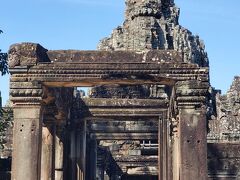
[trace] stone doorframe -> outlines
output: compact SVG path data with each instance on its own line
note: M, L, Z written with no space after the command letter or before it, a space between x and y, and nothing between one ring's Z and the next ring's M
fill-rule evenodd
M102 175L105 169L109 176L118 178L125 174L134 175L134 172L140 175L158 175L158 171L156 168L158 165L157 161L161 162L159 165L161 171L162 179L172 179L167 176L166 175L169 169L171 169L170 148L170 126L168 114L168 99L126 99L90 98L79 100L82 101L81 105L84 104L84 110L79 112L83 118L77 116L79 122L83 121L88 124L88 133L90 138L94 141L106 140L115 141L126 141L133 140L131 141L152 140L159 140L158 144L160 145L158 154L160 154L159 159L156 158L154 163L154 157L148 158L141 156L135 156L135 157L126 155L122 157L116 156L112 156L110 151L103 147L105 150L104 158L99 157L101 162L97 162L99 168L98 170L102 172L99 180L103 180ZM124 122L126 121L137 122L141 121L146 123L151 121L153 125L143 126L137 130L133 127L111 126L105 125L104 130L99 123L104 121L111 122ZM94 154L89 156L95 156L95 152ZM86 178L90 180L94 178Z
M157 50L144 52L124 51L115 51L111 52L99 51L48 51L38 44L28 43L11 45L9 52L9 63L11 75L10 86L10 94L14 110L14 128L13 147L12 180L41 180L41 153L43 124L54 119L55 124L53 129L56 136L55 141L55 152L56 156L55 163L55 176L51 178L62 179L63 162L57 162L56 159L61 159L63 155L61 154L62 142L61 137L65 137L60 132L63 124L67 121L69 113L69 107L71 103L72 91L72 87L101 85L108 84L123 84L127 85L142 84L163 84L173 87L173 91L172 98L170 102L171 132L172 161L173 166L171 172L160 171L159 179L167 179L167 173L173 174L173 177L169 176L168 180L203 180L207 179L207 141L206 136L207 132L206 123L207 100L209 84L209 72L208 68L200 67L196 64L183 63L183 59L181 55L175 51L163 50ZM46 106L50 106L54 100L55 106L51 108L51 113ZM53 114L55 116L46 116Z

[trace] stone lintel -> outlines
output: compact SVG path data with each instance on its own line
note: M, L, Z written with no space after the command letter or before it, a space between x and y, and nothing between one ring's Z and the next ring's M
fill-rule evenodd
M149 175L153 176L153 175L157 176L158 174L158 167L156 166L143 166L141 167L127 167L126 170L127 168L126 173L129 175Z
M120 62L110 63L105 63L99 62L97 63L60 63L38 64L38 65L23 69L16 67L10 70L12 75L11 78L11 82L29 82L29 81L42 83L44 85L52 87L77 87L84 86L84 87L100 85L122 84L126 85L147 84L164 84L169 86L173 86L177 81L183 81L187 80L189 81L198 79L198 80L203 82L207 82L209 78L208 73L208 68L200 68L194 64L185 64L181 63L177 64L173 63L133 63L129 64Z
M181 53L178 52L173 50L159 50L137 51L93 51L73 50L57 50L53 51L48 51L47 53L50 60L56 62L77 62L86 63L105 62L103 63L112 62L123 62L127 63L136 62L182 62L182 57Z
M109 121L127 121L125 120L134 121L139 120L142 118L146 117L150 117L155 119L158 120L157 116L158 117L161 116L163 112L167 109L168 105L168 101L165 99L118 99L110 98L112 99L106 98L83 98L81 103L82 103L80 107L83 107L77 110L78 113L81 113L81 117L79 117L80 119L99 121L103 121L107 119ZM76 121L81 122L77 118Z
M156 117L161 116L163 111L165 111L165 109L153 108L134 108L136 109L128 108L124 108L112 109L100 108L102 109L95 108L91 108L84 111L82 111L82 118L85 118L90 120L93 118L99 118L100 121L102 117L104 119L108 118L113 119L116 117L116 118L120 118L121 117L123 121L127 121L125 117Z
M158 139L158 133L92 133L91 135L98 140L130 140L128 139L135 140L143 140L141 139L150 140L154 140Z
M9 64L10 68L14 68L16 66L30 66L35 65L39 63L62 62L80 63L110 62L120 62L124 63L135 62L147 62L151 63L151 62L155 63L168 62L183 62L182 54L176 51L172 50L158 50L136 51L92 51L70 50L53 50L49 51L43 47L39 44L35 43L31 43L25 42L27 43L19 43L11 45L9 51Z
M123 108L138 108L136 107L143 108L153 108L153 107L157 108L166 107L166 105L168 102L168 100L164 99L163 100L159 99L122 99L96 98L83 98L83 103L84 101L85 105L91 108L97 107L100 108L112 107L116 108L118 107Z
M151 155L147 156L142 156L144 155L138 156L136 156L132 155L134 156L128 155L122 156L114 155L114 158L116 162L153 162L157 163L158 159L158 157L156 156Z
M114 126L107 125L109 126L107 126L95 124L96 125L91 125L90 129L89 130L90 132L109 133L144 133L153 132L157 133L158 131L158 127L154 126L144 125L140 125L136 124L135 126L133 125L130 126L132 127L127 127L122 125Z
M127 85L146 84L163 84L173 86L178 81L191 80L208 81L209 77L208 76L209 71L208 68L199 67L197 64L185 63L178 61L171 62L163 60L157 61L164 54L165 58L172 55L169 51L162 50L158 50L154 51L149 51L148 54L152 54L149 61L140 61L141 58L145 58L145 55L133 51L122 52L116 51L112 52L90 51L88 52L84 51L75 52L76 54L72 55L63 54L69 51L59 51L55 61L51 59L49 60L51 61L42 59L34 61L34 63L28 63L23 60L19 60L19 58L10 54L10 61L18 60L16 61L23 61L23 64L19 63L14 65L10 65L11 78L11 82L40 82L46 86L57 87L90 86L112 84L123 84ZM74 61L68 61L65 59L69 56L74 56ZM66 60L56 60L58 56ZM153 58L154 54L160 57ZM31 62L32 56L29 56ZM121 53L124 53L123 57ZM28 58L27 54L25 58ZM37 54L35 58L38 58ZM141 56L140 60L138 56ZM123 60L119 59L123 58Z
M95 116L84 117L84 120L89 121L93 121L97 123L103 123L107 121L108 122L120 122L127 121L131 122L136 121L143 121L154 122L158 122L159 120L159 116L163 115L161 114L148 114L150 115L141 116L143 115L135 116L110 116L112 115L106 116L99 116L93 117ZM82 123L82 119L76 119L76 122Z

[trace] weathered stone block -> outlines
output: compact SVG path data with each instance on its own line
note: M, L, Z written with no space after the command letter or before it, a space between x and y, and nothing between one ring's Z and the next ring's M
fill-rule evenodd
M10 47L8 54L9 63L9 67L12 68L16 66L24 66L35 65L40 62L50 62L50 61L46 53L48 50L44 48L40 45L35 43L21 43L19 44L15 44L11 46Z

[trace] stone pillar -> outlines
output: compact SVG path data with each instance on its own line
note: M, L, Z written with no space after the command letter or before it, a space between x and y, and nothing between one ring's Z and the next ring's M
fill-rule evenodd
M77 163L76 161L77 169L77 180L85 180L86 172L86 122L81 122L77 132L76 141L77 139L76 146L76 151ZM90 171L93 172L93 171L94 170Z
M97 147L96 140L91 138L92 137L88 136L87 142L86 157L87 155L86 166L86 177L84 177L88 180L92 179L95 180L96 178L96 165L97 161L96 156L97 154L96 149Z
M180 180L194 179L199 180L207 180L207 142L206 135L207 137L206 124L206 113L203 109L199 109L181 108L179 114L179 120L180 148Z
M40 86L36 84L36 87L32 83L24 82L11 82L11 88L10 93L13 104L14 121L13 138L12 171L12 180L39 180L41 171L41 149L42 127L42 112L41 99L42 91Z
M64 129L62 125L56 125L55 134L55 166L55 180L63 180L64 168L64 145L63 134Z
M77 177L77 158L76 160L77 156L76 147L77 142L76 137L76 130L74 129L72 129L70 135L71 136L70 139L71 143L70 141L70 154L71 170L71 178L72 180L76 180L77 179L76 175Z
M42 127L42 97L43 93L41 84L36 80L38 78L38 74L36 74L35 81L29 77L29 68L41 62L50 62L50 61L46 53L48 51L38 44L28 43L24 43L20 44L15 44L10 47L8 55L9 65L11 75L10 84L10 98L13 102L14 124L13 134L12 175L12 180L39 180L41 172L41 149Z
M53 126L51 125L46 125L48 126L44 126L42 130L42 148L41 165L41 180L49 180L54 179L53 162L53 152L54 148L53 139Z
M73 88L54 88L55 101L56 109L57 110L55 116L54 114L55 122L55 129L54 133L55 137L54 136L55 153L54 157L55 163L55 180L63 180L67 174L67 170L66 166L68 159L66 155L66 152L68 152L67 139L68 134L67 127L70 117L70 109L72 101L73 92Z
M178 153L179 173L179 177L176 177L176 179L185 180L193 180L191 179L200 180L207 180L207 134L206 103L206 98L209 86L208 82L192 81L187 82L178 82L176 94L177 94L178 117L178 135L179 141Z
M158 179L160 180L164 179L165 180L169 180L169 173L168 171L170 170L169 165L169 159L168 155L169 149L169 133L168 128L169 130L168 123L167 111L166 113L165 110L159 118L158 137L158 164L159 172Z

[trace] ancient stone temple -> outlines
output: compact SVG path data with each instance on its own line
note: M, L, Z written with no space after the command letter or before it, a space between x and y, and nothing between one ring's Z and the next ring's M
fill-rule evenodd
M228 146L217 144L218 139L226 139L225 133L230 132L229 128L235 129L238 125L227 125L221 126L216 112L220 111L224 113L224 108L216 109L214 105L222 102L222 106L226 108L238 102L236 91L230 91L228 98L223 97L210 87L209 78L208 58L202 41L188 30L178 24L179 10L172 0L126 0L126 17L123 25L114 29L110 37L100 41L97 51L59 50L48 50L38 44L32 43L15 44L10 47L9 54L9 63L11 75L10 86L10 94L13 104L14 124L13 135L12 170L12 180L136 180L202 180L213 179L229 178L229 173L224 175L224 168L217 166L218 158L215 149L223 148L221 152ZM213 143L207 146L208 119L209 127L214 127L214 132L210 133L208 138ZM239 109L227 115L237 121L235 114ZM237 170L231 173L231 178L237 178ZM88 92L81 91L79 87L87 88ZM222 153L227 160L222 163L229 162L226 153ZM207 150L208 146L210 157L207 161ZM208 172L208 164L212 165ZM231 157L235 158L235 152Z
M240 179L240 92L240 77L236 76L233 81L232 85L226 94L222 95L219 91L215 91L213 100L215 101L216 105L216 115L209 122L208 145L208 165L209 173L210 177L221 179Z

